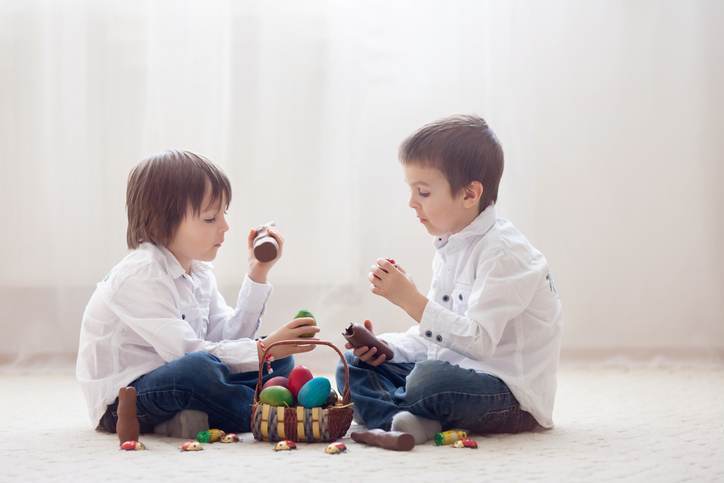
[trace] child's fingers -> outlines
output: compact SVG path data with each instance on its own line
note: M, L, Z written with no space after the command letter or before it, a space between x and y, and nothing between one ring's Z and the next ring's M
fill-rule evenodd
M372 321L368 319L365 319L363 323L365 328L369 331L373 333L374 333L374 326Z
M299 317L301 318L296 318L287 324L289 328L293 329L306 326L313 325L315 324L315 320L310 317Z
M379 258L375 261L379 267L386 272L389 272L394 269L394 265L384 258Z
M378 357L368 362L368 364L372 365L373 366L378 366L382 364L386 361L386 355L381 353Z
M316 335L320 331L319 327L315 326L303 326L298 328L297 328L292 331L295 337L307 337Z
M383 280L378 276L371 272L368 275L368 279L372 284L376 286L378 284Z
M363 354L359 356L360 360L367 362L373 359L375 355L376 355L378 351L376 347L371 347Z
M369 353L370 349L368 346L362 346L355 348L353 352L355 356L356 356L363 360L366 360L369 356L368 351Z
M346 342L344 347L346 348L344 349L353 349L352 343L351 345L349 342Z
M248 249L251 250L253 249L253 242L255 238L257 233L257 229L252 228L249 232L247 241Z
M369 271L370 269L369 274L371 275L375 275L376 278L381 280L383 278L377 273L379 269L380 270L378 266L374 265L371 265Z
M378 270L386 274L387 273L389 273L389 271L383 268L377 263L376 263L372 265L370 269L371 271L375 271Z
M373 273L376 277L380 279L384 279L386 275L390 273L377 266L372 266L371 269L371 273Z

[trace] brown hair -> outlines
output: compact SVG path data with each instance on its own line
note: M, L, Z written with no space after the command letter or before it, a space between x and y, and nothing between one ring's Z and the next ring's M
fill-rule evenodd
M400 147L399 158L404 165L413 164L436 168L444 174L454 195L473 181L479 181L484 189L479 205L479 212L483 211L487 206L497 201L498 189L504 166L504 157L502 148L495 134L481 117L470 115L455 115L434 122L424 126L405 140Z
M130 172L128 180L126 202L128 220L127 235L127 244L129 249L135 249L143 242L150 242L156 245L165 246L170 243L178 227L186 215L189 205L196 216L200 213L207 186L210 185L212 204L222 197L227 209L231 200L231 188L228 178L221 170L204 157L188 151L169 150L151 157L141 162Z

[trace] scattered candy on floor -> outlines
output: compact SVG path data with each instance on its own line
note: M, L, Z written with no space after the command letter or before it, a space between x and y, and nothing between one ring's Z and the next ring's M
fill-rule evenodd
M225 434L220 440L221 443L235 443L240 441L240 440L237 434L233 433L228 433L230 434Z
M347 448L345 444L341 442L336 442L328 445L325 449L325 453L330 454L338 454L343 453L347 451Z
M477 442L471 439L462 439L464 440L459 440L454 443L453 443L452 447L457 448L468 448L475 449L479 448Z
M226 433L224 431L217 429L211 429L197 433L196 440L201 443L212 443L220 441L224 437Z
M203 450L202 444L197 441L187 441L180 446L180 450L183 451L198 451Z
M469 438L467 432L460 430L447 430L449 431L440 432L436 433L434 439L436 447L437 446L454 444L457 441Z
M119 447L123 450L130 451L141 450L145 450L146 448L144 444L138 441L124 441Z
M296 443L294 441L288 440L284 440L286 441L280 441L273 447L274 451L285 451L297 449Z

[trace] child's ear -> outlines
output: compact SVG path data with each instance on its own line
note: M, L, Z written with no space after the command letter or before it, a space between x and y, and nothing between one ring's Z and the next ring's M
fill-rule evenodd
M478 206L480 200L483 194L484 188L482 184L478 181L473 181L464 187L464 195L463 200L465 208L469 208L474 206Z

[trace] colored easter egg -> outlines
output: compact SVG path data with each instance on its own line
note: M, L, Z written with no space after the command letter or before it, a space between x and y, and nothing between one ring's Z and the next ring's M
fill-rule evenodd
M306 408L322 407L328 399L331 389L330 381L326 378L322 377L316 377L306 383L299 392L298 397L298 403Z
M266 389L267 387L278 386L289 388L289 381L287 377L281 376L277 376L269 379L262 387L262 389Z
M290 407L293 403L293 396L289 389L281 386L272 386L263 390L260 394L259 399L262 404L268 404L275 407L279 406Z
M294 318L296 319L299 318L303 318L308 317L314 319L314 323L310 325L317 325L316 320L316 319L312 313L306 310L303 309L298 311ZM314 336L311 334L309 335L303 335L299 337L306 338L310 338Z
M295 399L301 389L307 382L313 378L311 371L304 366L301 365L294 368L290 373L288 377L289 383L288 387Z

